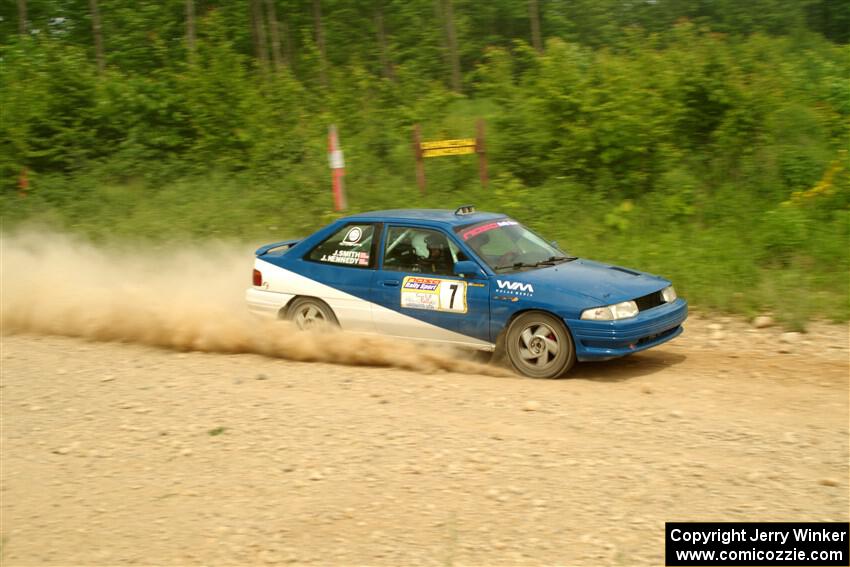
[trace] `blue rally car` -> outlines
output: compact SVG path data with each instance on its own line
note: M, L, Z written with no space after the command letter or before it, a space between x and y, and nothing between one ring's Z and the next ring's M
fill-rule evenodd
M601 360L624 356L659 345L681 334L688 307L667 280L649 274L569 256L515 220L501 214L477 212L469 205L454 210L391 210L359 214L343 218L304 239L272 243L257 249L252 287L245 294L252 312L291 320L302 329L325 326L504 353L516 371L530 377L553 378L564 375L576 361Z

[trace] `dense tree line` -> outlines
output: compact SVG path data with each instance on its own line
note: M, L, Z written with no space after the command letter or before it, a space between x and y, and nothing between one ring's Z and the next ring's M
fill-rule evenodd
M673 153L701 154L721 131L729 148L752 147L755 136L764 134L762 120L778 107L766 103L774 97L797 102L804 111L796 120L818 122L817 153L842 144L846 129L821 123L846 119L846 44L850 27L850 4L836 0L760 0L756 2L681 0L634 2L630 0L537 0L478 3L459 0L374 0L366 3L337 0L177 0L128 2L124 0L18 0L0 5L3 69L3 183L8 185L11 171L26 167L38 172L69 171L91 160L124 153L133 159L218 158L249 168L275 158L298 160L308 124L320 117L345 121L378 157L384 157L395 132L440 111L461 92L472 100L499 100L504 111L495 118L504 137L505 165L525 183L537 184L553 175L575 174L584 183L604 169L614 184L636 191L654 187ZM768 91L751 89L750 78L768 81ZM618 122L628 112L630 126ZM587 110L605 103L609 110ZM789 93L789 81L800 89ZM663 131L651 129L664 121ZM550 96L538 97L542 87Z
M174 0L129 2L123 0L11 0L0 5L0 38L10 39L15 35L47 36L86 49L91 57L127 72L147 72L161 65L164 51L170 59L185 59L194 48L195 24L216 11L224 21L235 52L255 57L259 66L289 67L300 80L320 77L326 65L364 64L373 72L391 78L393 66L416 64L416 69L458 87L456 76L473 71L490 46L509 47L516 41L526 42L542 53L544 40L554 37L592 47L615 46L635 27L650 33L665 32L683 19L718 33L741 35L760 33L771 35L793 35L809 30L837 43L850 42L850 6L844 0L759 0L748 2L733 0L513 0L482 3L459 0L373 0L359 3L346 0Z

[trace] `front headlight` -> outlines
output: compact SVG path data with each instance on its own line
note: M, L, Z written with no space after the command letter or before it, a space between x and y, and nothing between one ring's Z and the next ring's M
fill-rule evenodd
M582 320L615 320L633 317L638 314L638 307L634 301L626 301L617 304L589 309L582 312L581 317Z
M661 291L662 297L665 302L669 303L673 302L677 299L677 295L675 290L673 286L669 286Z

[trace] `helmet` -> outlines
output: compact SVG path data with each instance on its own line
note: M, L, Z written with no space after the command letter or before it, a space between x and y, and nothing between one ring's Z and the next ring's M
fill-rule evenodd
M445 247L445 238L435 234L430 234L425 237L425 242L426 246L430 249L435 248L439 248L441 249Z
M440 234L420 233L413 237L413 245L416 250L418 255L423 258L433 257L439 255L444 257L449 255L449 249L446 237Z

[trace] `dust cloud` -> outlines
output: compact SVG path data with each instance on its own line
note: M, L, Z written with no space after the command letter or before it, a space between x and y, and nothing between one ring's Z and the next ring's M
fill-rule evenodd
M72 336L98 341L124 341L178 350L224 353L251 353L296 361L391 367L422 372L450 371L504 376L507 370L466 360L457 352L374 336L338 332L333 341L325 334L299 332L287 322L258 319L247 313L243 292L249 284L253 258L252 247L230 243L187 244L160 249L151 244L126 244L96 245L79 237L30 228L0 235L0 319L3 334L27 333Z

